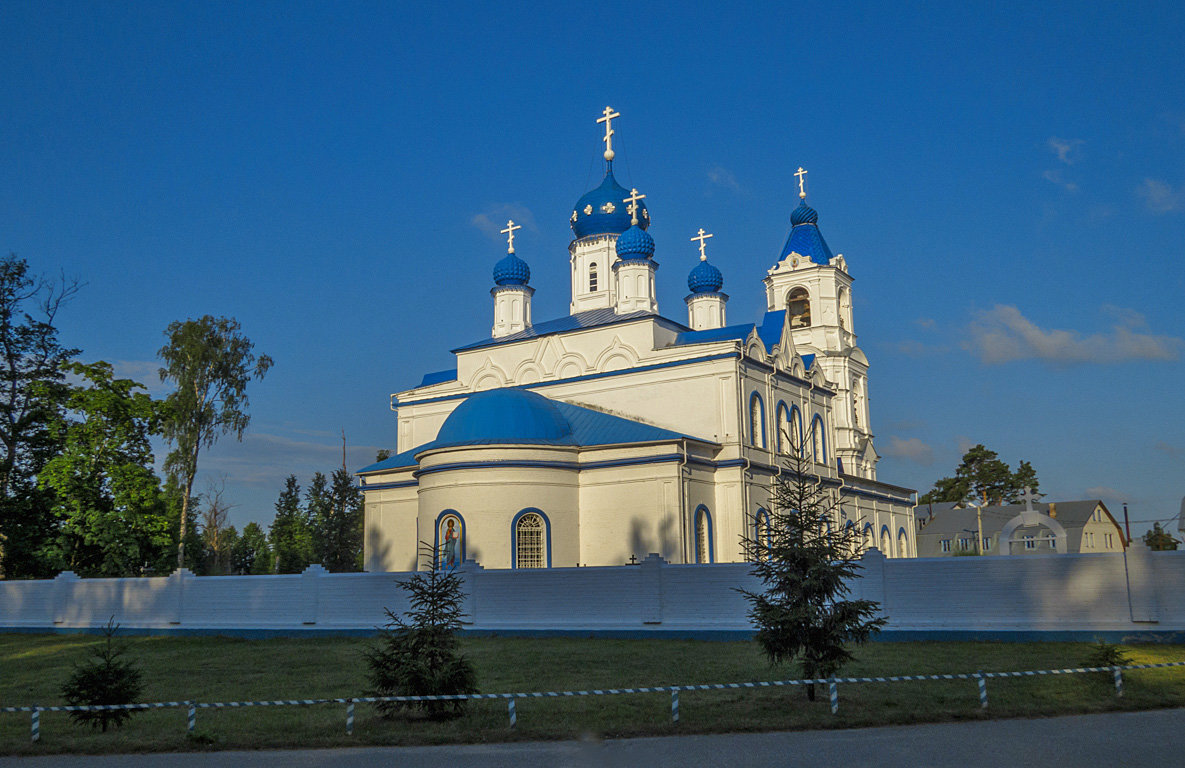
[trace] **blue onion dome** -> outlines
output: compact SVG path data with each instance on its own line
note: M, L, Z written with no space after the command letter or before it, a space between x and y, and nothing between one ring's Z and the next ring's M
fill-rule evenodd
M536 393L525 390L504 388L479 392L471 395L452 411L443 424L431 445L435 447L482 444L573 444L572 427L553 401Z
M496 264L493 270L493 279L497 286L512 285L526 285L530 278L530 270L528 264L513 253L509 253Z
M621 234L631 227L631 218L625 198L630 195L630 191L622 187L616 180L610 168L599 187L587 193L578 200L571 215L571 227L577 239L602 234ZM649 215L644 202L638 201L639 226L643 229L648 228L650 222Z
M616 242L616 251L618 258L622 260L643 258L641 259L649 259L653 257L655 250L655 244L651 236L638 225L634 225L621 234Z
M704 258L692 269L688 277L688 286L690 291L695 294L702 293L719 292L723 285L723 276L719 269L709 263Z
M807 205L804 198L800 203L800 205L792 212L791 219L792 226L797 226L803 224L817 224L818 214L814 209Z

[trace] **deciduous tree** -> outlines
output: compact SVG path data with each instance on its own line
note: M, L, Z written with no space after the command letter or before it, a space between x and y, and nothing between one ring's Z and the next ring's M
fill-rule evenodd
M66 396L63 367L78 351L61 345L55 323L59 310L77 293L78 283L65 280L48 280L32 275L26 261L12 255L0 260L0 577L42 577L52 575L53 567L44 557L44 544L56 526L49 492L37 485L37 474L61 446L50 430L50 421L60 413Z
M112 366L102 361L88 365L73 363L66 368L84 384L69 387L65 413L52 417L49 430L62 449L43 466L39 484L53 494L52 509L59 523L44 547L49 559L57 569L68 568L84 576L130 576L163 566L172 538L164 496L152 467L154 459L150 439L159 426L157 405L136 381L114 378Z
M267 355L255 356L253 343L240 333L240 324L232 318L217 318L207 315L199 319L173 322L166 331L168 343L157 352L165 365L160 370L161 380L171 382L176 388L165 401L163 435L175 446L165 461L166 469L177 476L183 493L177 561L180 568L185 564L185 546L189 504L201 449L211 447L222 435L233 434L240 440L249 423L247 385L252 378L262 379L273 363Z

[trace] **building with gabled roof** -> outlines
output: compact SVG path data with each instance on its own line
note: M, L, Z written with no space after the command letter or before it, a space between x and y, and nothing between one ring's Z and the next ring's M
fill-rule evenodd
M945 503L924 504L917 507L917 554L920 558L978 554L991 555L1016 555L1072 553L1111 553L1124 551L1125 543L1123 529L1100 499L1040 503L1033 503L1031 511L1023 504L984 506L979 514L974 507ZM981 523L982 538L977 545Z
M494 319L490 336L455 348L456 367L425 375L419 385L390 397L396 417L397 454L358 471L365 500L365 562L367 570L407 570L425 566L418 549L421 542L447 567L469 560L488 568L559 567L626 564L656 552L675 564L743 561L742 539L767 524L771 485L796 447L809 457L814 479L830 488L837 507L833 526L855 526L890 558L915 555L911 490L879 481L868 416L867 359L855 342L847 261L831 253L817 226L818 214L805 203L804 171L799 168L800 196L786 244L764 278L768 308L758 321L728 325L723 274L707 260L707 232L698 230L699 259L689 272L686 323L659 315L655 290L656 244L648 232L650 214L638 190L626 190L613 178L610 117L606 122L605 177L599 186L579 198L570 215L570 315L536 323L531 314L530 268L515 250L516 224L507 222L508 252L493 268Z

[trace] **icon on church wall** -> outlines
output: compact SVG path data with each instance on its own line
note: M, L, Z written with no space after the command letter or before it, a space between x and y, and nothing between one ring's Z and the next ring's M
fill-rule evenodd
M439 538L440 546L440 567L444 570L455 570L461 562L463 557L461 545L461 538L463 534L461 519L455 515L447 515L440 520Z

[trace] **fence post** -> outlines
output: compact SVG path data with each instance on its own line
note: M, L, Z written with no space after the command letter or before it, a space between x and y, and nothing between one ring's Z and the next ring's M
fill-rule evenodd
M513 729L516 725L517 720L515 699L512 696L508 701L509 727Z
M187 731L191 734L195 731L196 719L196 708L193 702L188 702L187 725Z
M975 676L978 682L980 704L983 709L988 708L988 699L986 685L986 680L982 672L977 672Z
M672 722L679 722L679 698L678 694L679 692L677 688L671 688L671 712Z
M31 714L31 740L35 743L39 741L40 737L39 709L34 707Z
M347 735L352 735L354 729L355 707L354 699L350 698L347 700L346 731Z
M838 711L838 695L837 684L834 678L829 680L829 686L831 709L832 714L836 714Z
M1116 692L1117 697L1121 697L1124 695L1123 688L1122 672L1119 666L1112 667Z
M321 564L311 564L301 573L302 599L302 624L307 625L316 625L319 614L319 597L321 577L329 573Z
M56 576L53 582L53 596L50 608L51 612L50 620L55 625L60 625L66 622L69 607L74 604L74 590L79 578L73 571L63 571Z

